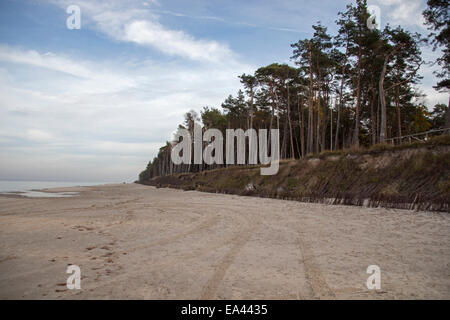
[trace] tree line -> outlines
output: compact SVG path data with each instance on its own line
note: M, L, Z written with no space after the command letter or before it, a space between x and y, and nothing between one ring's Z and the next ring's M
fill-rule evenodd
M429 0L427 9L422 13L431 32L427 40L417 33L411 33L400 26L392 27L388 25L382 30L367 28L369 16L366 0L358 0L353 4L346 5L346 10L337 14L337 34L331 35L326 27L319 22L312 26L314 35L292 44L292 60L295 66L275 63L259 68L252 74L243 74L239 76L242 87L235 95L229 95L219 107L204 107L199 114L192 110L185 114L185 122L178 127L193 131L195 125L201 121L203 130L214 128L225 134L225 129L278 129L280 134L280 159L292 159L327 150L367 147L389 140L400 144L402 136L434 129L450 128L449 106L438 104L431 111L422 103L424 95L418 90L417 85L422 78L418 71L425 62L420 49L430 41L434 50L442 48L443 55L435 63L442 68L436 75L440 79L435 88L448 91L450 87L449 74L450 57L449 45L450 33L447 0ZM178 141L173 141L160 148L158 155L138 177L143 181L155 176L183 172L194 172L219 167L219 165L197 165L185 164L174 166L170 160L171 147Z

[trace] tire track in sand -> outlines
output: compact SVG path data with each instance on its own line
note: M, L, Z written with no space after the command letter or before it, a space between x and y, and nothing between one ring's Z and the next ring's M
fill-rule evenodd
M186 231L176 235L157 240L149 244L142 246L134 248L133 252L134 251L160 245L166 245L177 241L190 235L212 227L213 226L219 223L220 219L220 216L215 216L205 221L200 223L192 228Z
M183 254L183 256L161 262L152 262L151 267L146 269L146 272L152 272L166 268L166 267L176 265L181 260L187 261L186 260L209 254L213 251L230 243L235 243L239 239L242 234L249 233L250 228L245 229L241 229L231 235L223 241L220 241L213 244L209 241L203 242L204 246L195 249L189 253ZM138 274L139 270L139 266L137 264L134 269L127 266L127 272L114 276L114 280L109 280L100 284L96 284L96 289L102 288L119 284L123 281L127 281L139 279L142 279L142 274ZM207 220L193 228L187 232L179 235L179 238L208 228L214 226L221 217L217 216ZM133 253L137 250L144 249L157 245L164 245L171 244L170 238L161 239L161 242L155 243L148 245L134 248ZM243 219L242 217L235 217L243 224L248 223L247 219ZM255 225L258 226L259 222Z
M320 299L334 299L336 298L335 294L328 285L316 261L312 250L305 240L302 233L299 231L299 244L302 256L303 257L302 261L305 268L305 274L308 281L313 294L313 298Z
M260 221L258 219L251 227L244 230L236 237L232 243L231 249L228 251L220 262L216 267L212 277L208 281L203 289L200 299L204 300L207 299L214 299L217 291L224 278L227 271L234 261L236 257L241 250L246 244L249 240L253 234L258 229L260 225Z

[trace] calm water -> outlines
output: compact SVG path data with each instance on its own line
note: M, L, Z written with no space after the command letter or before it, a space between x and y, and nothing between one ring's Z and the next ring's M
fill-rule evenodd
M80 186L88 186L105 184L105 182L82 182L40 181L12 181L0 180L0 194L17 194L22 196L33 197L68 197L73 196L79 194L76 192L67 192L51 193L36 191L35 190L51 188L67 187Z

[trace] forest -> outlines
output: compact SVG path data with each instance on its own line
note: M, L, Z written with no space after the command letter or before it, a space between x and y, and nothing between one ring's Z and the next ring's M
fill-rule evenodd
M450 53L449 49L450 29L449 6L447 0L428 0L426 10L422 13L431 34L424 35L409 32L400 26L387 26L381 30L367 28L369 16L366 0L358 0L346 6L346 10L336 15L337 34L329 34L328 28L319 22L312 26L313 36L292 44L292 65L275 63L261 67L252 74L243 74L239 76L242 87L237 93L228 96L219 107L206 106L198 113L192 110L185 114L185 121L179 127L193 132L195 125L201 125L203 130L214 128L223 132L227 129L278 129L280 138L280 159L296 159L330 150L367 148L377 144L399 144L405 142L405 136L435 130L441 132L450 126L449 106L444 104L429 106L424 105L424 96L417 87L422 78L419 72L421 66L428 63L438 66L436 90L448 92L450 85ZM140 175L139 180L144 181L156 176L187 172L195 172L221 167L222 165L195 165L187 164L175 165L170 161L171 149L178 142L175 138L161 147L158 154ZM425 61L422 56L422 49L429 45L436 51L443 53L436 61Z

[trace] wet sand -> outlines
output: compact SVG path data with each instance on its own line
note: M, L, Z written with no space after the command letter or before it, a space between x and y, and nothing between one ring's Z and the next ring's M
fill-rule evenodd
M53 191L80 192L78 196L66 198L31 198L0 196L0 299L432 299L450 299L450 215L446 213L424 212L300 203L289 201L156 188L134 184L85 187L53 189ZM76 263L81 269L81 290L69 290L66 286L66 267ZM381 270L381 290L367 290L368 265L378 265Z

